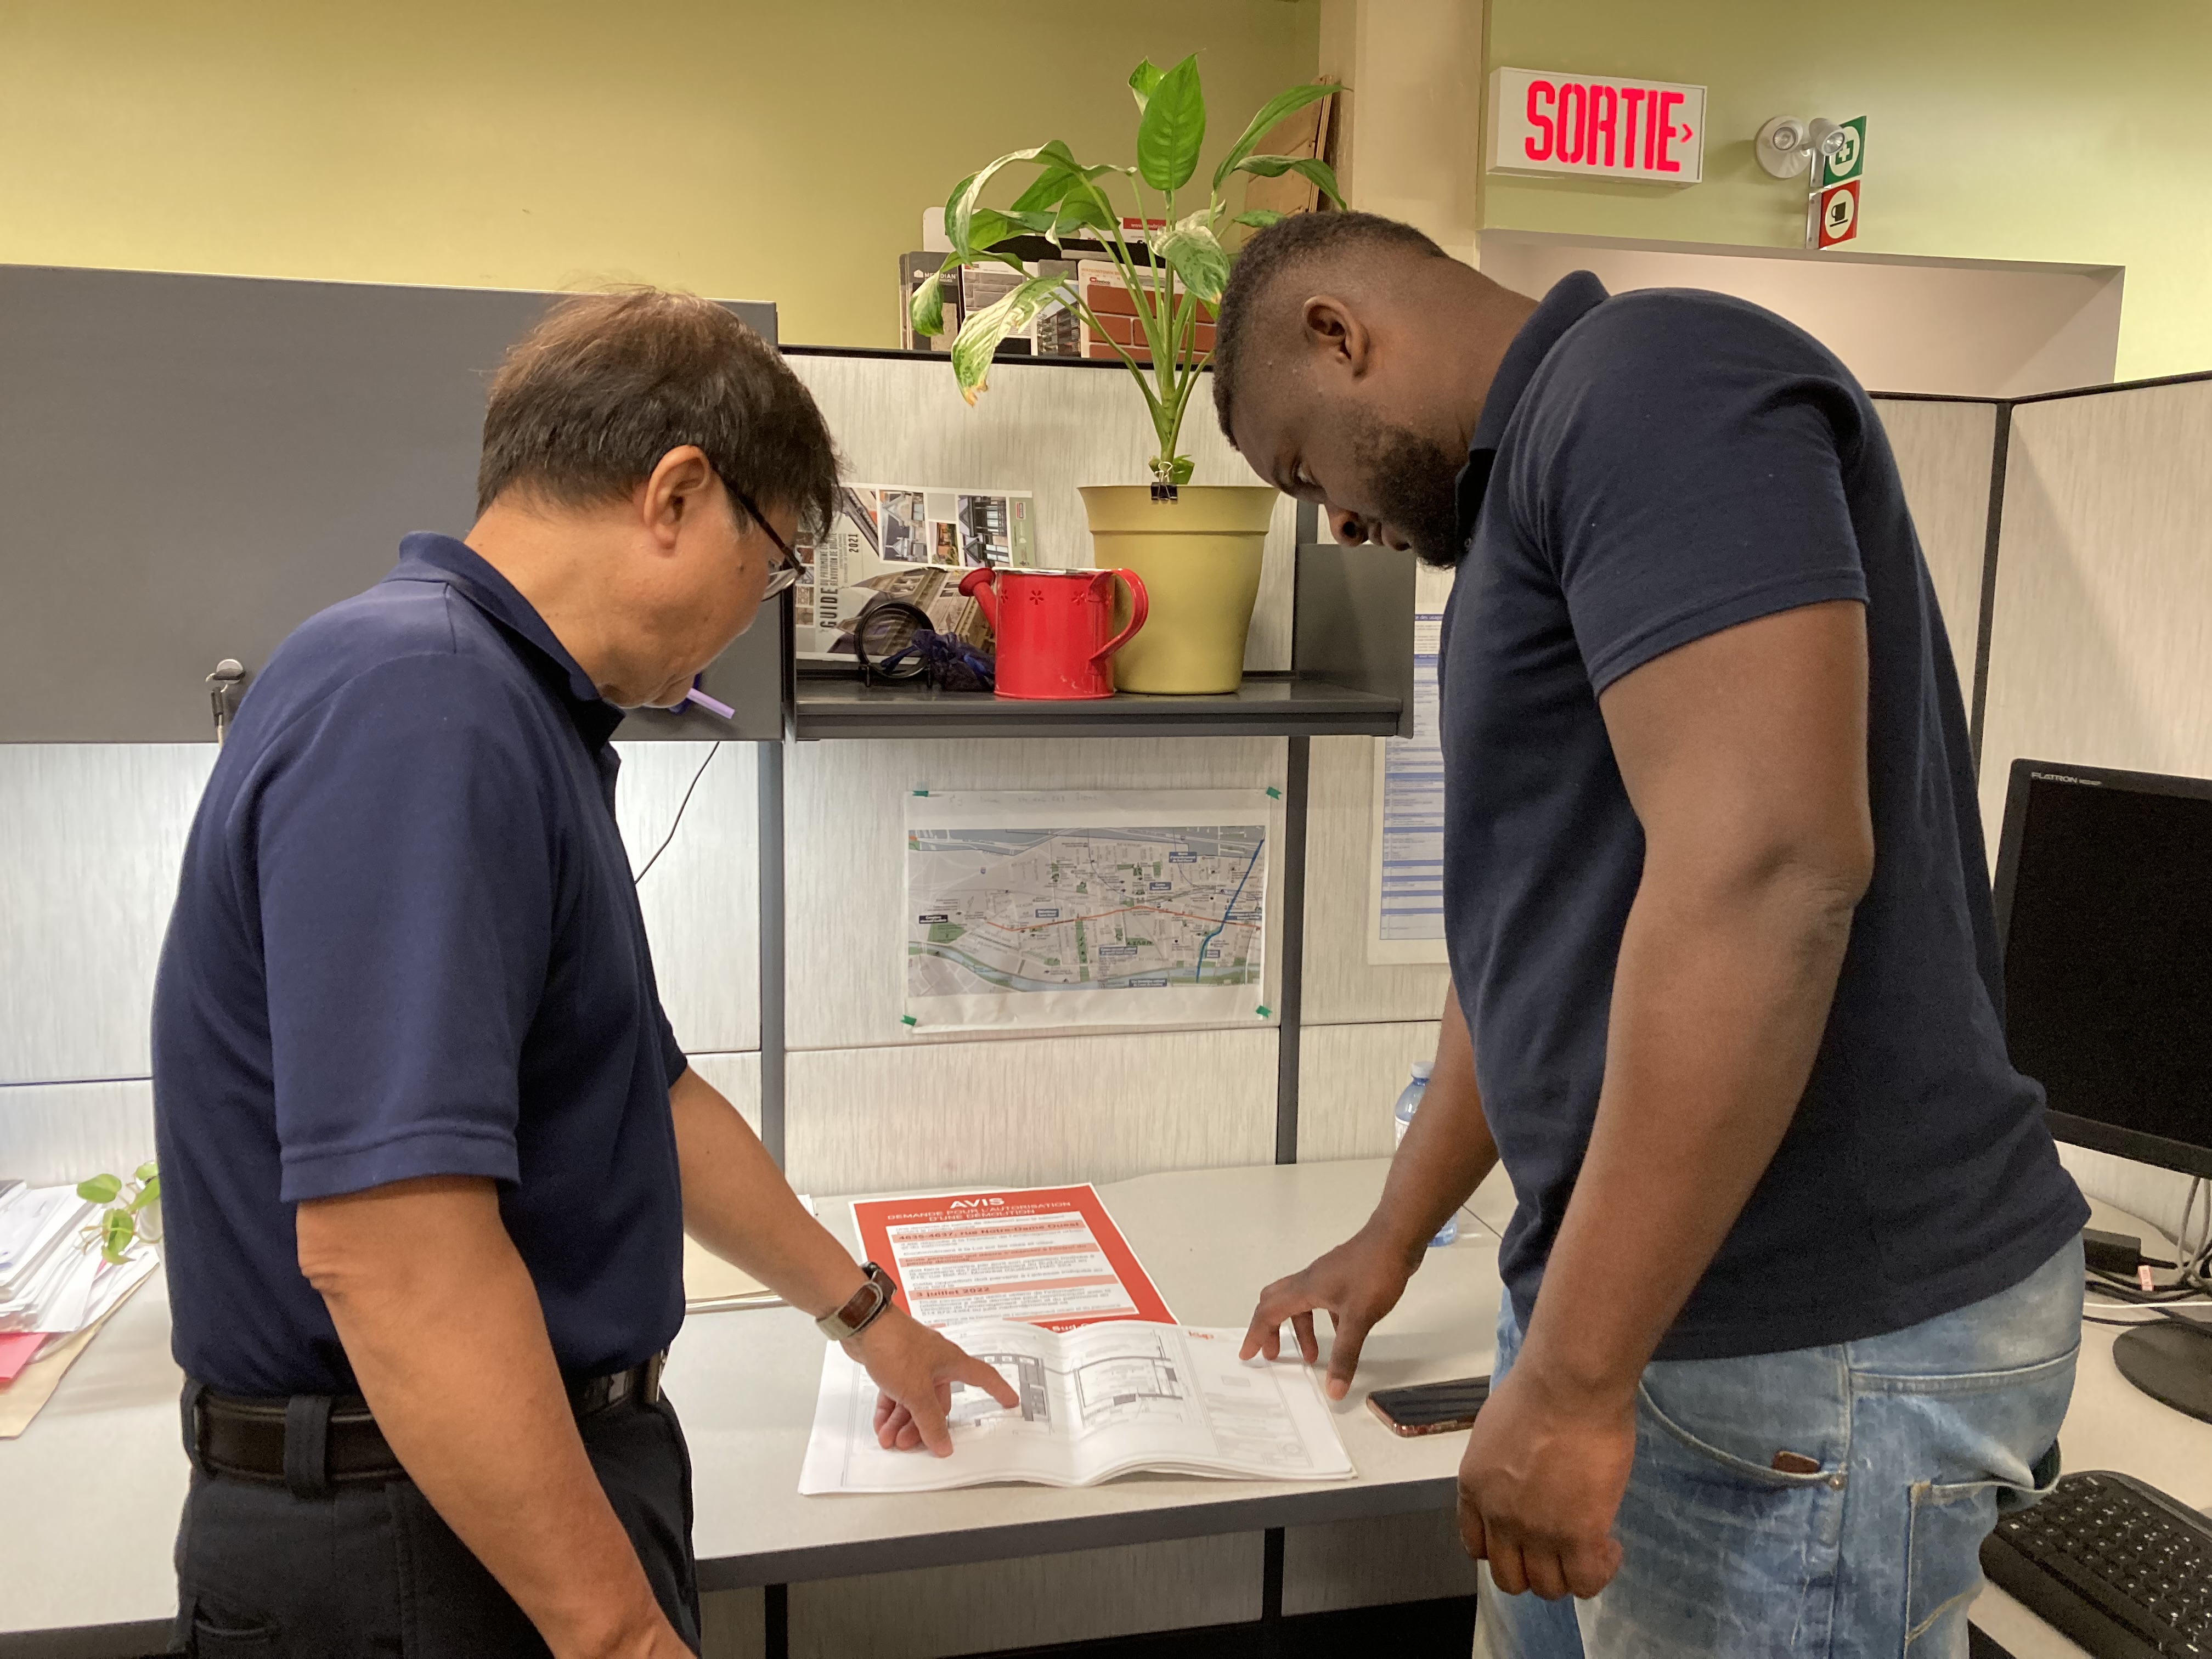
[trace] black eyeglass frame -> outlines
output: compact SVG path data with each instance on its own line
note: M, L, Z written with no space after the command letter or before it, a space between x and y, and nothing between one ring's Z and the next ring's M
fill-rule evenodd
M743 509L773 544L781 557L781 562L770 571L762 596L763 601L782 593L796 585L806 571L793 550L772 527L763 513L746 494L726 484L725 488L732 501Z

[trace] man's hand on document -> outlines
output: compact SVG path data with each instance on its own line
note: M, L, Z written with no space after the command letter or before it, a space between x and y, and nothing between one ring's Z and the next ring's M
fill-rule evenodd
M952 1383L961 1382L981 1388L1009 1410L1019 1405L1019 1395L994 1367L970 1355L894 1304L842 1346L863 1367L881 1391L873 1419L879 1445L887 1449L910 1450L924 1445L936 1456L948 1456L953 1449L947 1422Z
M1395 1307L1420 1261L1425 1235L1412 1246L1385 1236L1373 1221L1359 1233L1318 1258L1306 1268L1267 1285L1261 1294L1239 1355L1246 1360L1261 1354L1272 1362L1279 1357L1281 1322L1290 1320L1302 1358L1310 1365L1318 1362L1319 1348L1314 1326L1314 1311L1327 1310L1334 1332L1324 1389L1329 1400L1342 1400L1348 1391L1364 1342L1370 1328Z

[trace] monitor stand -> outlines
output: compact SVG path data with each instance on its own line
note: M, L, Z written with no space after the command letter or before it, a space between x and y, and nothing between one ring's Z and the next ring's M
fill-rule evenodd
M2137 1389L2166 1405L2200 1420L2212 1424L2212 1332L2195 1322L2170 1317L2153 1319L2121 1334L2113 1344L2113 1358L2122 1375Z

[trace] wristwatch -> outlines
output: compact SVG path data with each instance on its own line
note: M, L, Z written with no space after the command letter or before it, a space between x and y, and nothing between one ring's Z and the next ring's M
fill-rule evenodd
M818 1329L830 1340L842 1342L858 1334L889 1307L898 1288L886 1272L878 1264L871 1261L863 1266L864 1283L846 1304L816 1321Z

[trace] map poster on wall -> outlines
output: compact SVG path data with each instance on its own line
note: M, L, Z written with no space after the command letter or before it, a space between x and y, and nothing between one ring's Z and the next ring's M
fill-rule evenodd
M1262 993L1270 836L1275 805L1260 791L917 793L908 800L905 1025L909 1029L1221 1024L1267 1018Z

